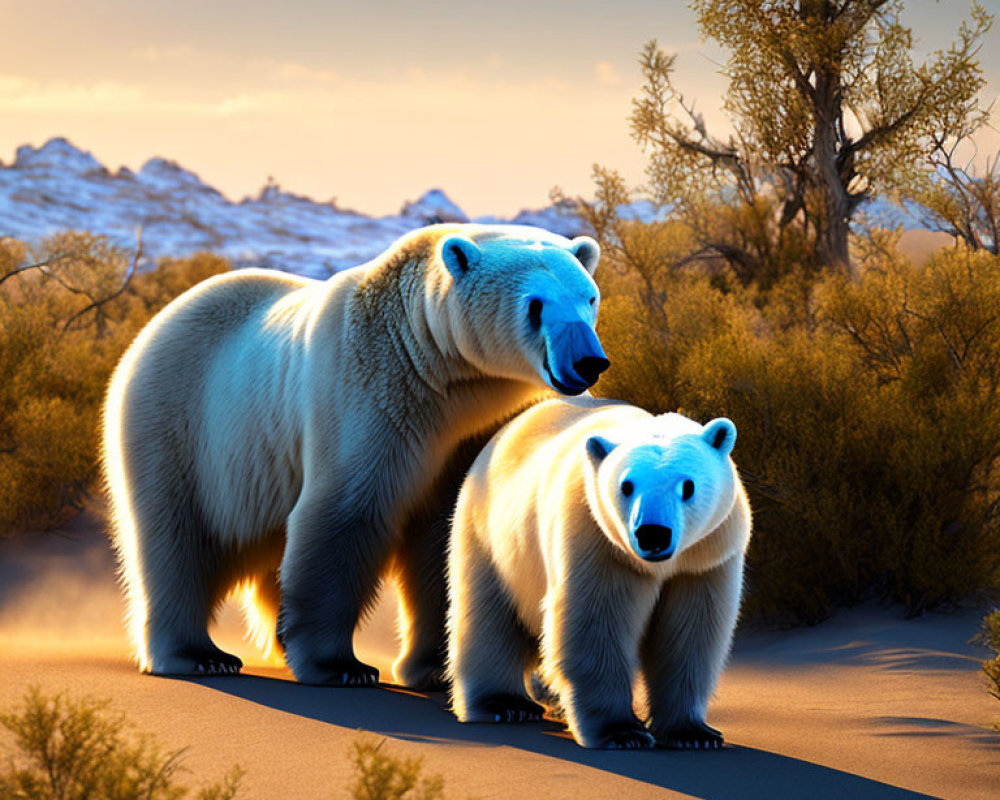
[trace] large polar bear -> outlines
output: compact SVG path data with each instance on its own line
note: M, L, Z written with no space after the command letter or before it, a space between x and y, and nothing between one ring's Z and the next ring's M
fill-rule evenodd
M452 530L450 559L449 664L455 714L463 721L524 721L540 718L543 709L529 698L525 676L536 668L544 686L557 696L573 737L584 747L641 748L655 745L698 748L722 746L722 734L704 724L707 704L728 653L740 603L744 556L750 538L751 516L746 496L730 456L737 432L729 420L717 419L704 426L678 414L655 416L627 404L590 398L553 399L530 408L504 427L479 454L460 492ZM647 687L649 730L633 711L633 682L640 671Z
M161 674L237 672L242 662L213 645L206 628L218 604L238 583L257 591L252 599L265 625L275 623L287 662L300 682L370 686L379 673L354 657L352 638L356 624L375 599L381 575L396 577L402 601L403 648L394 670L397 681L427 687L441 680L444 657L446 525L435 528L433 520L449 508L465 470L475 456L462 441L501 422L548 393L580 394L609 366L594 330L599 294L592 278L600 253L592 238L568 239L525 226L438 225L406 235L381 257L321 282L266 270L245 270L209 279L178 298L154 318L131 345L112 378L105 409L103 455L112 506L113 532L140 669Z

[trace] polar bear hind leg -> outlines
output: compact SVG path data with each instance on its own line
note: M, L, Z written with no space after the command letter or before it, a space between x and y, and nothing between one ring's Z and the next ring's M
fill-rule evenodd
M208 635L208 624L214 610L229 589L228 581L219 580L228 573L226 554L200 522L190 499L171 491L169 483L158 469L146 469L146 475L133 475L128 486L128 508L119 508L125 501L119 494L114 512L115 534L138 659L143 670L155 674L235 674L242 666L240 659L219 649Z
M401 647L399 656L393 665L393 675L396 682L420 691L437 691L445 688L445 656L447 647L444 622L447 614L447 589L442 567L447 561L448 515L444 513L436 516L414 518L404 529L400 543L393 557L392 572L396 580L399 599L399 628Z
M429 495L429 500L415 511L405 525L393 558L392 571L396 579L399 598L399 626L401 646L400 654L393 666L394 679L399 683L421 691L441 690L446 688L446 674L447 640L445 622L447 614L447 582L443 565L447 565L451 520L462 484L473 462L494 431L492 428L482 434L470 438L455 449Z

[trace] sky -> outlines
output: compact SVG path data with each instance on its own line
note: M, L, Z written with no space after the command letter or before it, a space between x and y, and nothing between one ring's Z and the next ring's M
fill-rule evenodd
M493 4L407 0L268 0L0 0L0 160L9 164L17 146L63 135L113 169L122 164L135 169L153 155L174 159L235 200L258 191L270 176L287 190L373 214L395 213L403 202L439 186L469 214L511 214L522 208L544 206L554 185L571 194L590 195L593 163L617 167L635 183L642 180L643 157L629 136L629 106L641 85L636 53L651 38L678 55L676 82L717 130L725 130L720 108L725 53L700 40L693 13L677 0L618 0L563 2L512 0ZM904 20L914 28L919 54L948 45L969 8L968 0L908 0ZM1000 21L982 51L990 101L1000 92ZM983 141L984 149L1000 149L1000 135L992 130ZM1000 0L983 0L987 9L1000 17Z

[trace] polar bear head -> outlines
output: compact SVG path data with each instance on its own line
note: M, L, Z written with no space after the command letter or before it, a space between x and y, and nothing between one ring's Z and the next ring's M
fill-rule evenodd
M450 337L464 359L487 375L544 383L564 395L578 395L592 386L610 364L594 329L601 295L593 279L600 253L596 241L584 235L570 240L530 226L464 226L441 237L435 252L452 280L446 301Z
M627 430L610 430L608 436L590 435L585 445L592 476L588 483L588 499L595 517L612 542L631 557L646 562L661 562L672 558L717 528L729 514L735 502L737 476L730 455L736 440L736 428L728 418L717 418L703 426L678 414L666 414Z

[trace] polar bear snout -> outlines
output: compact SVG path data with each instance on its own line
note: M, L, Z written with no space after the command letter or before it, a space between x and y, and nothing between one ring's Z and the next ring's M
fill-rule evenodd
M593 386L601 375L610 365L597 334L589 324L579 321L559 323L545 338L546 348L544 366L550 385L562 394L577 395Z
M573 367L575 371L589 386L593 386L597 381L600 375L610 367L610 362L606 357L596 356L586 356L574 362Z
M672 529L666 526L646 523L639 526L635 531L635 541L638 547L638 555L645 560L655 562L668 559L675 553L676 545Z

